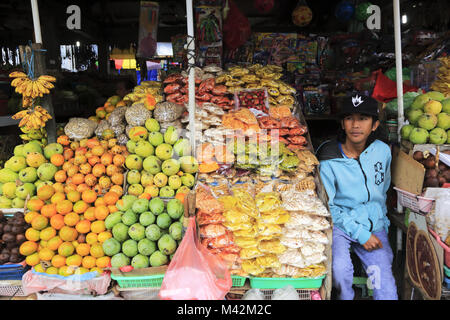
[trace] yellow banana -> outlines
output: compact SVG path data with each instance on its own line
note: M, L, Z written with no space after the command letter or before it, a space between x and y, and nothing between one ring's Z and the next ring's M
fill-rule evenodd
M15 78L15 79L11 81L11 86L16 87L25 81L28 78L24 78L22 77L20 78Z
M14 78L23 78L28 76L23 72L17 71L13 71L15 72L11 72L9 75L9 77Z
M52 76L46 75L42 75L37 79L40 79L51 82L56 82L56 78Z
M44 93L46 93L50 91L44 87L41 81L37 80L36 83L37 89L38 87L39 96L41 96L42 97Z
M38 79L39 82L44 88L49 89L53 89L54 87L54 85L50 82L46 81L42 79Z
M26 114L27 114L28 110L23 110L18 112L12 116L12 119L16 119L15 120L23 118Z
M32 81L28 81L27 84L26 88L24 92L22 94L26 96L31 97L32 91Z
M23 81L17 88L16 86L16 91L21 94L23 94L23 93L27 87L28 84L30 80L29 79L25 79L25 81Z

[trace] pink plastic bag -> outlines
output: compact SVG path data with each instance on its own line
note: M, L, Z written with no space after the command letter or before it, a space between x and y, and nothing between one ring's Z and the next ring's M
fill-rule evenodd
M201 245L197 237L196 226L194 217L190 217L188 227L179 248L177 250L165 274L163 282L160 289L159 298L167 300L223 300L225 296L230 290L232 283L230 274L224 262L207 251L205 247Z

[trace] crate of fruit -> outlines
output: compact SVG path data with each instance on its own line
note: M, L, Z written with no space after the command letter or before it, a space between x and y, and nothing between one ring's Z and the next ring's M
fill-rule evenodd
M401 206L411 209L414 212L421 214L426 214L430 212L433 206L435 200L433 199L420 196L414 194L396 187L393 188L397 191L398 201Z
M111 268L111 278L117 282L120 288L157 288L161 287L163 281L164 275L167 269L167 266L162 266L160 267L138 268L129 268L125 267L121 268Z
M17 264L22 262L26 258L20 254L20 246L26 241L25 232L29 225L25 222L23 210L18 209L14 209L11 211L4 211L0 212L0 265L9 264ZM10 271L10 266L6 268Z
M285 287L287 285L292 285L296 289L317 289L321 287L323 279L325 278L325 275L321 276L322 277L308 278L270 278L250 277L250 284L251 288L270 289L276 289Z

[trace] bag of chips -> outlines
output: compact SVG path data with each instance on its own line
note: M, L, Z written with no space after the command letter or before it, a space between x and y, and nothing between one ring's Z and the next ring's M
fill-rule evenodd
M256 263L263 267L268 268L277 268L281 266L281 264L278 259L278 257L274 254L267 254L263 256L261 256L256 258Z
M244 248L257 247L258 245L257 239L252 237L236 237L234 241L235 241L236 245L242 248Z
M253 259L264 255L265 254L260 251L259 251L257 247L253 247L249 248L245 248L241 249L240 254L241 259Z
M260 241L258 245L258 249L262 252L267 253L280 254L284 252L287 248L283 245L281 243L279 239L274 239L272 240L264 240Z
M259 265L256 261L256 259L247 259L249 260L244 260L241 265L243 270L249 274L256 276L264 272L265 268Z

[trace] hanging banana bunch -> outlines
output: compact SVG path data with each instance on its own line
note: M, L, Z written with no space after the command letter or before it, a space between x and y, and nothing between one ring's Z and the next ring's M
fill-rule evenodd
M33 108L20 111L11 117L16 120L21 119L19 123L19 127L26 127L27 130L32 129L39 129L45 127L45 122L52 118L49 113L45 109L40 106L37 106Z
M25 99L27 97L33 99L39 97L43 97L44 94L49 94L51 89L55 88L53 82L57 81L55 77L47 75L43 75L34 80L29 79L25 73L16 71L9 74L9 77L14 78L10 84L17 89L14 90L18 93L22 94Z

